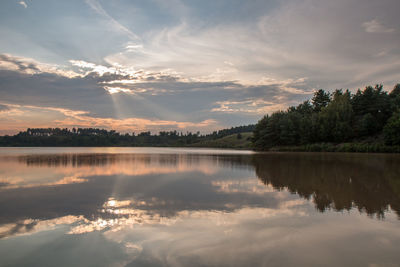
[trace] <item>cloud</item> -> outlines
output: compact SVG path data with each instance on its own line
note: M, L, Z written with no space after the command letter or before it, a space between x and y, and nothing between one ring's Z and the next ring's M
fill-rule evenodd
M256 100L234 101L219 101L215 103L218 107L211 109L212 112L235 113L253 113L261 115L268 114L281 110L287 109L287 105L283 103L276 103L267 101L260 99L254 99Z
M117 63L110 66L100 65L88 62L81 60L68 60L72 65L78 67L80 72L82 76L87 76L98 77L100 82L107 84L133 84L138 83L168 81L168 82L175 81L188 81L179 75L181 74L169 69L167 69L156 71L148 71L141 69L136 70L135 68L129 66L125 67Z
M36 118L32 119L29 127L38 128L47 126L43 125L52 125L52 127L74 127L116 129L123 132L138 132L149 131L156 132L159 130L199 130L217 126L217 122L213 119L209 119L198 122L187 122L168 120L163 120L147 118L131 118L118 119L107 117L91 117L87 111L72 110L63 108L49 107L43 107L27 105L0 105L8 108L2 114L0 111L0 120L5 128L13 128L17 130L26 130L26 120L34 114ZM12 107L13 114L10 114L11 109L8 107ZM13 115L11 119L8 118ZM41 117L43 119L37 119Z
M377 19L373 19L373 20L365 22L362 25L367 33L390 33L395 31L395 29L386 27L382 24Z
M16 71L27 74L32 74L49 73L56 74L61 76L70 77L75 77L80 75L72 70L68 70L63 66L52 64L48 64L36 61L36 60L29 58L15 56L8 54L0 54L0 70L5 70Z
M17 2L25 8L29 7L28 6L25 1L19 1L21 2Z
M3 112L9 111L10 110L9 106L1 104L0 105L0 113Z
M396 36L377 38L364 32L360 32L360 27L366 16L386 14L393 20L393 16L388 14L389 9L394 10L398 5L393 1L385 0L385 7L359 1L350 2L346 1L287 1L242 23L231 21L225 21L204 27L199 26L197 21L185 18L178 24L149 32L144 37L140 49L130 49L105 56L107 63L134 66L139 69L154 70L170 68L181 74L181 77L195 81L237 81L242 84L253 85L264 77L280 81L308 77L304 85L307 89L322 88L331 90L342 87L353 89L371 83L384 82L394 86L399 75L394 74L400 59L395 43L400 40ZM379 70L383 66L390 67L390 74L382 76ZM378 58L373 56L385 51L387 56ZM359 8L360 4L366 7L362 12ZM341 14L339 19L334 14ZM386 32L392 29L384 28Z
M109 20L109 21L113 28L122 33L127 35L132 41L139 41L140 39L139 37L126 27L120 23L106 12L103 8L101 4L96 0L86 0L85 2L97 13L102 16Z
M141 118L128 118L124 119L102 118L96 118L88 116L81 114L75 115L76 113L72 111L72 115L67 117L66 119L54 121L55 125L67 127L91 127L100 128L117 129L124 132L134 131L138 132L147 131L149 130L155 132L162 129L167 130L173 130L200 129L210 127L217 124L216 120L211 119L205 120L197 123L193 122L186 122Z
M158 1L147 4L129 3L118 5L93 0L89 0L79 5L68 2L69 9L79 8L80 12L74 15L72 23L68 12L57 14L58 24L39 34L43 39L21 29L19 34L31 38L44 49L34 53L27 49L25 54L32 54L31 58L5 54L0 57L0 96L2 103L62 108L87 112L88 117L118 119L140 118L151 120L200 123L212 119L222 128L256 122L261 115L294 105L309 98L313 90L321 88L328 90L339 88L355 90L369 84L384 83L387 90L399 81L400 54L397 45L400 40L398 34L371 34L371 32L388 32L400 26L397 20L398 1L386 0L381 4L371 1L329 1L305 0L298 1L243 3L238 1L200 4L177 1L180 11L173 14L171 6L166 10L159 7L167 5ZM73 26L76 21L86 24L76 36L74 30L59 31L59 35L53 35L67 21ZM34 60L38 56L56 61L57 55L63 55L64 61L48 64ZM366 22L366 18L385 18L384 22L378 19ZM85 40L86 45L70 40ZM15 29L9 24L4 24L8 30ZM14 35L4 32L12 40Z
M32 59L16 57L7 54L4 54L0 55L0 69L13 70L31 74L37 73L41 72L37 65Z
M265 112L271 112L302 100L308 96L310 92L304 88L305 79L296 79L280 80L263 78L257 85L247 85L234 81L198 81L185 78L179 73L168 70L151 71L137 70L130 68L96 64L84 61L72 60L71 64L78 69L68 72L56 65L48 65L28 59L4 54L0 58L0 95L3 104L20 105L20 108L13 108L14 112L23 113L29 111L26 115L14 114L14 118L25 120L31 115L30 123L39 127L59 126L103 127L107 128L112 127L121 131L132 131L149 130L154 131L178 128L177 129L210 131L233 125L246 124L257 121L259 116ZM4 125L15 127L15 131L20 130L23 124L9 118L3 117ZM224 109L228 103L236 103L234 108ZM247 109L237 107L239 102L243 102ZM238 122L238 118L244 122ZM64 113L68 110L69 114Z

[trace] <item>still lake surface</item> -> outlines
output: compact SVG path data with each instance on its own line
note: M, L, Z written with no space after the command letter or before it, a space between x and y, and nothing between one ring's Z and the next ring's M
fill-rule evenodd
M304 153L268 153L262 154L245 151L197 149L147 148L0 148L0 266L400 266L400 156L380 154Z

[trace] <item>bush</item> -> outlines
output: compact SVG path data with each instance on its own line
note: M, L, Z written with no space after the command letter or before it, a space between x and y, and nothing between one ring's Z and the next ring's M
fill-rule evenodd
M393 114L393 115L388 121L384 128L384 133L385 143L388 145L400 145L400 112L397 112Z

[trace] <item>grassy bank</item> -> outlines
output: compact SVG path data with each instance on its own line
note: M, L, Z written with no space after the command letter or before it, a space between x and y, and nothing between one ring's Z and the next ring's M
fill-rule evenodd
M196 143L189 145L192 147L203 147L222 148L243 149L251 149L252 147L251 138L253 134L250 132L244 132L246 133L234 134L230 135L220 138L213 140L207 140Z
M325 143L319 143L315 144L311 144L299 146L281 146L273 147L267 150L268 151L303 152L349 152L370 153L400 153L400 146L389 146L382 144L377 143L373 144L359 143L343 143L339 144Z

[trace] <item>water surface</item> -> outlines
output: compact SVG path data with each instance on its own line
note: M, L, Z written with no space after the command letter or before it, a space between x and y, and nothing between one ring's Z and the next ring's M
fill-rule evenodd
M303 153L270 153L260 154L244 151L196 149L132 148L0 148L0 266L400 266L400 156L379 154Z

